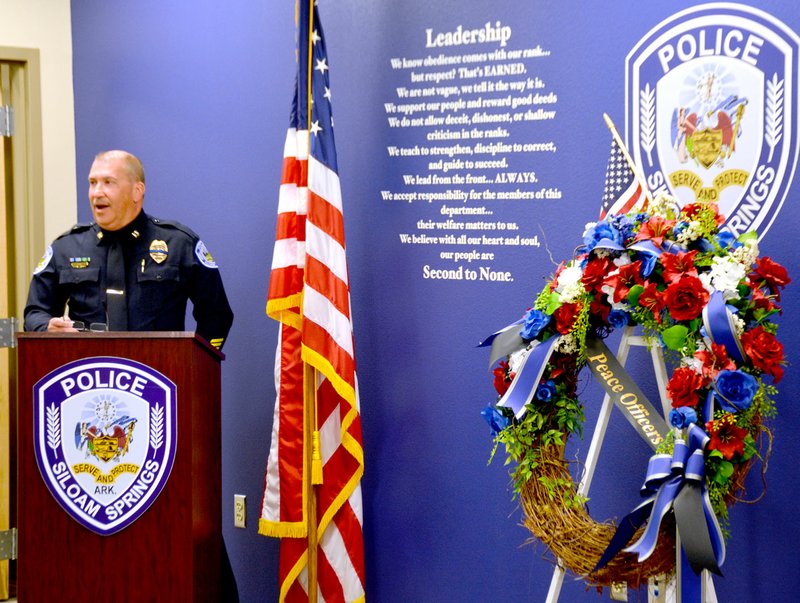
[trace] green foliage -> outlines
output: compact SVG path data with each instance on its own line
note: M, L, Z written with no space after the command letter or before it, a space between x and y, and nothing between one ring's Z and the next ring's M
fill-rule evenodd
M686 345L687 337L689 330L685 325L677 324L662 331L662 339L667 347L672 350L679 351Z
M492 452L492 458L499 444L503 444L506 452L506 464L517 463L512 473L515 495L519 494L522 488L533 476L540 462L539 449L555 446L563 447L568 436L574 433L582 436L584 417L583 408L578 400L569 397L560 392L550 403L529 404L524 419L518 422L514 422L496 436L494 448ZM548 492L563 492L565 505L569 499L570 504L577 504L580 499L575 493L570 480L570 491L561 489L558 483L547 484Z

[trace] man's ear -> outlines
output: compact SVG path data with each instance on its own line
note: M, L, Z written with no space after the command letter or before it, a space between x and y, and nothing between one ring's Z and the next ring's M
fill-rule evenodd
M145 191L145 184L142 182L136 182L134 185L134 199L137 203L141 203L143 199Z

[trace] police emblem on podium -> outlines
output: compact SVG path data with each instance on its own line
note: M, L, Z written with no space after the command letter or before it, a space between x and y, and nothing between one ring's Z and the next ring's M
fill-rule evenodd
M143 364L127 359L111 357L95 357L69 363L49 373L34 385L34 439L37 464L49 491L68 514L86 528L100 535L111 535L127 527L147 511L166 485L175 457L177 431L176 385L159 372Z
M658 24L636 44L626 58L626 127L628 146L635 162L641 166L652 194L666 192L676 197L682 205L697 202L715 202L727 220L724 228L736 235L754 229L762 238L775 220L785 200L795 172L798 156L797 105L798 35L773 16L752 7L729 4L704 4L676 13Z

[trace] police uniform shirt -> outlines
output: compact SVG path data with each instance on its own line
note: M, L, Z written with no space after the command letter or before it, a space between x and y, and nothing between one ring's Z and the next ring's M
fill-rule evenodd
M198 334L217 347L221 347L231 327L233 315L227 299L217 265L203 243L194 232L179 223L152 218L142 211L132 223L118 231L105 231L95 224L78 225L56 239L48 249L34 272L25 311L25 331L45 331L52 316L62 316L68 303L70 319L83 322L87 327L92 323L108 323L106 291L108 249L115 240L121 244L124 257L128 331L184 331L187 300L191 300Z

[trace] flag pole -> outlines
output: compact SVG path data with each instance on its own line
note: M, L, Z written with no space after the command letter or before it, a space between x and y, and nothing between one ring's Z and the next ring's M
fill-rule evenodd
M607 126L611 132L613 137L620 149L634 175L642 188L647 203L652 202L652 196L646 183L639 170L628 151L628 150L616 128L613 122L607 113L602 113Z
M314 367L304 361L304 404L308 421L306 434L311 436L311 446L307 448L307 462L306 466L308 490L308 562L307 566L308 590L308 603L318 603L318 571L317 490L315 485L321 483L321 460L319 436L317 421L317 404L316 395L317 375ZM307 60L307 106L306 126L308 130L308 154L310 159L311 139L312 105L313 100L312 87L314 0L308 0Z
M307 490L307 531L308 553L307 569L308 579L308 603L317 603L317 558L318 554L317 513L317 492L311 478L313 461L313 441L311 445L307 445L305 452L305 466L306 476L304 480ZM304 399L306 435L315 430L316 422L315 393L316 387L316 371L313 366L304 362Z

